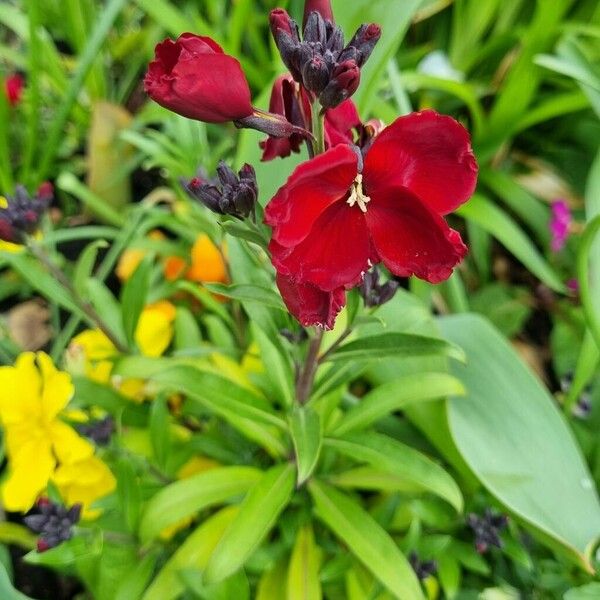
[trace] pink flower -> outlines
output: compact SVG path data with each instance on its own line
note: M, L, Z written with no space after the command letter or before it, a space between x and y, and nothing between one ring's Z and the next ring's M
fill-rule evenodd
M560 199L553 202L551 206L552 212L549 228L552 235L551 246L551 250L556 253L563 249L569 236L569 233L572 220L571 212L568 203L564 200Z

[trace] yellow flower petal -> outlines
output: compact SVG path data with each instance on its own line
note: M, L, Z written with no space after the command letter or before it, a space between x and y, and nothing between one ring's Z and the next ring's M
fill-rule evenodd
M100 511L89 508L95 501L111 493L116 487L116 481L112 473L103 461L95 456L91 456L86 459L70 465L62 465L58 467L52 479L59 490L63 499L68 506L77 503L83 504L83 516L87 519L96 517Z
M108 383L109 381L113 366L111 359L115 357L118 352L112 343L102 331L98 330L85 330L73 338L69 346L69 353L77 363L78 359L83 361L83 371L88 378L99 383Z
M54 365L51 358L46 354L42 352L37 352L37 360L42 376L43 381L42 396L42 410L47 423L53 421L61 410L65 408L74 394L74 387L72 383L70 375L66 372L58 371Z
M149 357L157 357L161 356L170 344L173 337L173 321L175 317L175 307L169 302L163 301L146 307L141 313L135 335L135 340L142 354Z
M61 464L69 465L88 458L94 453L94 448L92 444L82 437L72 428L63 422L56 420L48 426L50 439L56 456Z
M33 506L37 498L46 488L55 466L55 461L48 442L42 438L31 440L20 448L17 454L9 460L9 475L2 488L2 499L4 507L7 511L17 511L26 512Z
M40 396L41 382L40 376L35 364L35 354L31 352L25 352L18 357L14 367L0 367L0 419L5 426L29 420L39 415L41 410Z

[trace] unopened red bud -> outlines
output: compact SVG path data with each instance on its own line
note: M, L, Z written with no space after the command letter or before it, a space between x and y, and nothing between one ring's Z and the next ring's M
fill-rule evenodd
M333 108L337 106L352 95L357 90L360 83L360 69L354 61L349 60L340 64L334 69L331 80L319 97L320 102L323 107L327 109Z
M308 131L289 122L284 116L260 110L255 108L252 116L241 119L235 122L236 127L254 129L276 138L288 138L295 133L305 138L312 136Z
M331 0L306 0L304 9L303 28L305 27L309 16L311 12L318 12L322 18L329 21L334 22L333 12L331 5Z
M301 72L297 65L296 56L300 43L299 33L297 24L284 9L278 8L270 12L270 25L273 37L275 41L283 62L290 72L296 81L301 81Z
M14 107L20 102L22 95L25 81L22 75L15 73L7 78L5 81L5 88L6 96L10 105Z

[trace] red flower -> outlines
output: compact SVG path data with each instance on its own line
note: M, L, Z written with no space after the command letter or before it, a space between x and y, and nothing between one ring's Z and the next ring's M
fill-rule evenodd
M25 82L23 77L20 74L16 73L7 78L5 81L5 90L8 101L10 105L14 107L20 102Z
M467 251L458 233L450 228L442 217L462 204L472 195L476 183L477 167L467 131L452 118L428 111L399 118L376 138L365 157L363 171L359 173L359 158L350 146L339 145L300 165L267 206L264 219L274 230L270 247L273 263L280 276L291 278L296 283L313 285L326 293L357 285L370 265L382 262L396 276L415 276L434 283L445 280ZM306 320L306 315L296 312L298 318Z
M297 283L291 278L278 273L276 279L277 284L287 308L299 321L304 326L318 324L327 329L333 328L336 316L346 303L345 291L342 287L328 293L313 285L306 283Z
M168 39L157 45L155 51L155 60L151 62L144 80L145 89L152 99L161 105L185 117L207 122L216 123L238 120L252 115L253 111L249 86L238 60L224 53L221 47L210 38L184 33L175 41Z
M310 13L314 11L320 13L324 20L328 20L332 22L334 21L333 13L331 5L331 0L306 0L305 5L303 23L303 28L306 24L306 22Z
M304 129L308 128L311 121L311 108L309 95L288 73L277 78L272 89L269 108L270 113L280 115L295 126ZM325 130L326 148L342 143L353 143L353 128L358 128L361 123L356 107L351 100L346 100L335 108L326 111L325 120ZM259 143L263 152L262 161L270 161L277 157L285 158L293 152L298 153L304 140L304 135L294 133L288 138L276 138L271 136Z

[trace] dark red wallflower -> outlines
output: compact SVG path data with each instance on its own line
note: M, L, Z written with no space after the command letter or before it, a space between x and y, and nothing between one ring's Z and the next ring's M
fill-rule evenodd
M185 117L207 122L216 123L239 120L252 115L251 95L248 83L238 60L224 53L221 47L210 38L184 32L176 41L168 39L157 45L155 51L155 60L151 62L144 80L145 89L152 99L163 106Z
M434 283L445 280L467 251L458 233L449 227L442 217L464 202L472 195L476 184L477 168L467 131L452 118L428 110L399 118L376 138L365 158L363 172L359 173L359 157L349 146L341 144L299 166L265 209L265 220L274 229L270 247L273 263L280 276L291 278L294 282L313 285L326 292L350 288L359 283L370 265L382 262L394 275L403 277L413 275ZM298 318L306 320L306 315L294 313Z
M5 81L5 90L8 101L11 106L15 106L19 103L21 99L25 81L22 75L16 73L9 76Z
M305 4L303 22L303 28L306 24L306 22L310 13L314 11L318 12L325 20L334 21L333 13L331 5L331 0L306 0Z
M346 303L345 290L341 288L328 292L324 291L313 285L306 283L297 283L291 278L278 273L276 279L277 285L284 301L290 313L297 317L300 323L304 326L318 324L327 329L333 328L336 316Z
M269 111L274 114L282 115L288 121L299 128L307 129L311 121L311 110L310 99L306 91L294 80L290 74L286 74L277 78L273 86L270 100ZM353 143L353 129L362 125L355 105L351 100L347 100L335 108L327 110L325 116L325 139L327 148L342 143ZM304 139L304 135L294 134L287 138L276 138L271 136L259 143L263 152L262 161L268 161L278 157L285 158L293 152L299 152Z

